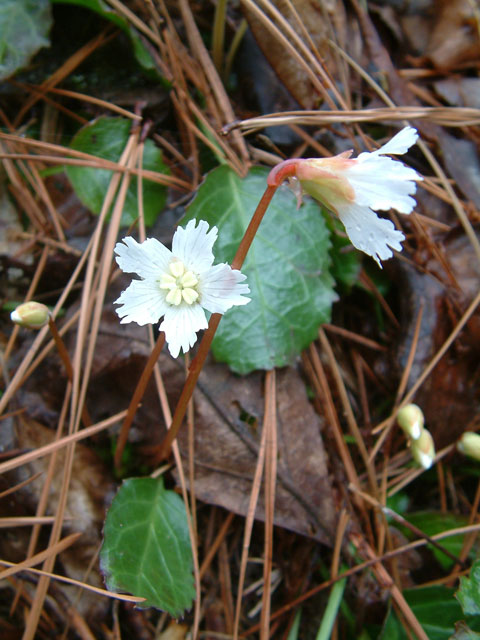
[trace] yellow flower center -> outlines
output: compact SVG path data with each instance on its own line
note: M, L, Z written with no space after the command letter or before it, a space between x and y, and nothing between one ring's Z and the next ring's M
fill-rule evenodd
M180 260L174 259L169 266L169 271L161 276L160 283L160 288L168 291L166 296L166 300L170 305L178 306L183 301L189 305L191 305L198 300L199 294L196 288L198 284L198 280L195 274L189 270L187 271L184 264Z

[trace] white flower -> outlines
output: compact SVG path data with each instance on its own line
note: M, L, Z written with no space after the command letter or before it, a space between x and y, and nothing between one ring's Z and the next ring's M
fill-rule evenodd
M215 226L209 230L208 222L191 220L184 229L179 227L174 234L171 251L153 237L140 244L133 237L126 237L115 246L116 260L120 268L125 272L138 274L141 280L134 280L114 303L122 305L116 309L122 323L135 322L141 325L158 322L164 316L160 329L165 335L169 350L173 357L177 357L181 349L186 352L195 344L198 330L207 328L208 324L204 309L214 313L224 313L233 306L247 304L250 299L242 296L249 293L248 284L239 284L247 278L239 270L234 270L226 263L213 266L214 258L212 248L219 232Z
M395 209L401 213L408 214L414 209L416 202L412 196L416 190L416 182L423 179L416 171L393 159L385 156L387 154L403 154L416 142L418 135L413 127L405 127L387 143L376 151L361 153L357 158L351 159L352 150L347 151L331 158L315 159L294 159L283 162L276 166L269 175L268 183L273 186L278 186L285 178L294 177L300 182L301 188L338 216L342 222L351 241L355 247L374 258L381 268L380 260L388 259L393 255L390 247L398 251L402 249L401 243L405 238L403 233L395 228L392 221L378 217L374 211Z

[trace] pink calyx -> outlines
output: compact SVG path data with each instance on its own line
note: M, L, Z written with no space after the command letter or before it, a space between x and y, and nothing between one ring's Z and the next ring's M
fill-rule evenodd
M267 185L272 186L278 187L287 179L296 176L297 168L298 164L302 162L302 159L297 158L295 159L289 159L282 162L275 166L270 172L267 178Z

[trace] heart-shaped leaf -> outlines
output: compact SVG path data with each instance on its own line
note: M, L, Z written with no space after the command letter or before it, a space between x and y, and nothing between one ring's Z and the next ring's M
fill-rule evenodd
M52 23L51 8L48 0L1 0L0 7L0 80L5 79L27 64L32 56L41 48L49 45L48 34Z
M443 513L431 510L411 512L405 515L408 521L426 534L431 537L448 530L464 527L468 524L468 519L461 515L449 513ZM460 556L464 541L465 536L460 534L445 538L441 541L441 545L451 553L456 556ZM453 565L453 559L445 554L439 549L429 545L429 547L435 557L446 571ZM401 527L404 533L409 536L408 529Z
M455 624L464 617L460 606L453 596L455 590L442 586L431 586L429 587L403 590L403 595L423 628L429 640L448 640L455 633ZM393 609L389 615L380 636L381 640L407 640L408 636ZM480 618L467 618L467 624L474 631L480 631Z
M193 561L184 503L176 493L165 489L161 478L132 478L125 481L117 493L107 514L104 530L104 541L100 556L101 567L109 590L127 592L146 599L139 607L154 607L166 611L172 616L178 618L187 609L191 607L195 594L193 575Z
M270 369L288 364L315 338L320 324L329 321L332 303L337 297L333 289L334 281L330 274L329 233L318 205L308 200L298 210L295 195L286 187L281 187L275 195L259 228L242 270L251 289L251 303L229 310L220 324L212 346L213 354L218 360L227 362L234 371L244 374L256 369ZM245 178L241 178L226 165L212 171L200 187L182 223L194 218L205 220L219 229L219 236L214 248L217 262L231 262L239 243L265 189L268 169L261 167L252 168Z
M464 576L460 578L460 587L457 593L455 594L462 607L463 611L466 615L480 615L480 561L476 561L471 568L469 577Z
M91 154L114 162L118 161L126 145L131 127L131 121L127 119L102 117L80 129L70 145L75 150ZM66 171L74 189L82 203L94 213L99 214L113 173L108 170L78 166L67 166ZM145 220L147 227L152 225L163 208L166 200L166 189L163 185L144 179L143 184L143 201ZM132 178L128 189L121 221L122 226L129 226L138 218L137 178ZM155 171L165 174L169 172L163 161L161 151L148 139L145 144L143 160L143 169Z
M155 73L156 77L166 84L166 82L160 75L157 70L153 59L139 34L129 21L116 11L103 0L51 0L52 3L63 4L70 4L90 9L111 22L124 31L130 38L133 48L135 56L140 65L147 71Z

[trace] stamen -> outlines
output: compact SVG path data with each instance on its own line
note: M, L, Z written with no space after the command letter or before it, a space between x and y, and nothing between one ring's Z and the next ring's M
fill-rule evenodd
M181 294L186 303L190 305L198 299L199 295L194 289L190 288L186 288L182 290Z
M196 275L191 271L186 271L185 266L182 261L175 259L169 264L169 272L162 274L159 280L159 285L160 289L168 290L166 297L166 302L172 305L177 306L181 304L183 300L186 304L190 305L197 301L199 297L196 287L199 281Z
M171 273L175 278L179 278L180 277L184 274L185 270L184 263L179 260L175 260L170 263L169 268Z
M180 289L179 288L175 288L170 290L166 297L166 301L170 304L177 306L181 303L182 297L182 293Z
M181 278L181 283L183 287L187 287L189 288L194 287L198 284L198 280L194 273L191 271L187 271Z
M171 275L167 274L163 274L161 277L160 282L160 288L163 289L174 289L177 285L176 278Z

